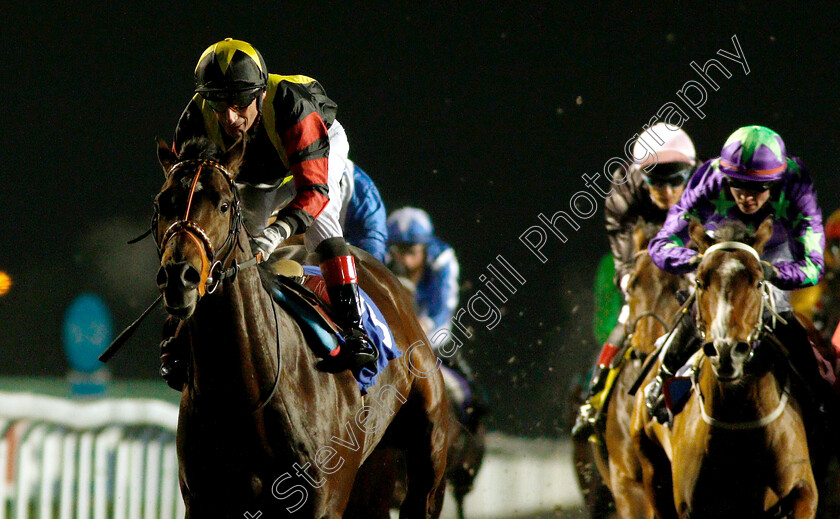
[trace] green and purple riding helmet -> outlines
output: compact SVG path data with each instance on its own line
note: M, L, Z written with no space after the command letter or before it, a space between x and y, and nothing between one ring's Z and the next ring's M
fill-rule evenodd
M774 131L766 127L755 125L739 128L726 141L722 149L720 157L720 170L731 180L730 184L737 184L745 186L766 187L783 177L787 171L788 161L785 145L781 137Z

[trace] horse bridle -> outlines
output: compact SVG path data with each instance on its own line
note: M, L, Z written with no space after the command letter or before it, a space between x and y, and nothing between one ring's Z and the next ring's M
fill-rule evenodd
M763 315L765 309L770 308L774 318L780 318L773 307L772 301L768 307L768 300L773 299L762 279L758 284L757 288L761 291L761 306L759 312L759 316L756 324L748 336L746 341L750 346L750 357L752 357L756 345L761 338L764 332L763 325ZM735 241L723 241L710 246L703 254L704 258L713 252L721 250L727 251L740 250L746 251L756 259L760 264L761 260L757 251L749 245ZM706 324L702 321L701 313L698 308L696 312L696 327L698 335L702 340L706 340ZM698 278L696 281L696 292L703 289Z
M230 172L219 162L207 159L191 159L178 162L171 167L165 176L169 177L184 166L195 165L199 166L192 181L187 201L187 207L183 218L172 223L163 234L159 243L155 240L160 258L168 242L178 234L183 233L200 246L202 266L198 288L199 296L203 296L207 293L212 294L218 287L222 280L235 277L239 270L256 264L259 258L255 257L239 265L233 260L231 266L226 268L237 246L241 247L238 240L239 229L242 225L242 215L240 202L234 179ZM228 235L218 251L227 249L222 260L216 260L216 251L208 234L194 221L190 219L191 206L200 175L204 166L208 166L221 173L226 180L233 194L233 200L231 204L231 220ZM156 230L159 213L156 205L153 220L152 228Z
M234 279L240 270L257 264L260 258L256 255L239 265L234 258L229 267L225 268L236 247L241 247L239 240L239 231L243 224L240 201L234 178L222 164L216 161L205 159L191 159L178 162L171 167L165 176L169 177L177 170L188 165L198 165L197 171L191 185L184 217L172 223L163 234L160 244L156 243L161 258L168 241L180 233L184 233L191 239L199 243L202 254L202 270L198 289L199 295L212 294L225 279ZM209 166L223 175L233 194L233 200L230 207L231 217L229 232L219 251L227 249L223 259L214 261L216 253L209 235L194 221L189 219L192 202L203 166ZM276 307L272 304L277 342L277 371L272 388L267 397L261 400L250 412L256 412L264 408L278 390L281 372L280 355L280 331ZM157 229L158 209L156 206L151 229Z

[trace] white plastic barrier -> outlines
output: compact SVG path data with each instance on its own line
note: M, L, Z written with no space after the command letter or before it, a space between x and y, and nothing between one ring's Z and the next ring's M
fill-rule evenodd
M24 393L0 392L0 471L0 518L123 519L183 518L184 510L178 487L175 436L179 408L173 404L157 400L135 399L107 399L92 401L81 401Z
M521 517L541 512L546 512L561 508L576 508L582 505L582 497L578 488L573 466L571 444L568 440L522 439L491 432L487 437L487 449L483 464L476 478L473 490L467 496L465 502L466 515L470 518L502 518ZM454 501L448 494L441 519L452 519L456 517Z
M177 405L159 400L122 398L82 401L31 394L0 391L0 472L0 518L121 519L183 518L184 508L178 487L175 436L178 414ZM581 505L582 500L574 477L570 442L555 440L526 440L493 433L488 435L487 454L472 491L465 502L468 518L507 518ZM447 498L442 519L455 518L452 495Z

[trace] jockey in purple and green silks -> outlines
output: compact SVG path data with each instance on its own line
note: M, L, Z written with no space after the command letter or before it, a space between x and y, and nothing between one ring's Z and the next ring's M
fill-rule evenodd
M818 205L812 179L798 158L787 156L782 138L770 129L758 125L738 129L727 141L719 158L705 162L690 180L679 202L672 208L664 225L649 247L651 258L662 269L675 274L691 272L696 267L698 251L686 248L689 218L696 217L711 232L724 221L736 219L755 229L768 216L774 216L774 232L761 258L772 264L775 270L771 283L784 291L815 285L821 277L824 266L823 252L824 240L821 210ZM744 197L741 203L737 197L743 186L757 186L766 197L763 201Z
M773 233L761 256L765 279L770 283L778 312L788 316L788 325L777 325L775 335L802 340L804 332L792 316L789 291L814 285L821 279L824 267L824 237L822 217L812 179L799 159L787 155L783 139L775 132L763 126L748 126L739 129L730 136L724 145L720 156L703 164L690 180L680 200L670 211L663 227L649 245L649 253L654 263L667 272L681 274L692 272L699 263L701 257L697 251L687 248L689 220L696 217L710 233L727 221L738 220L754 230L768 215L774 218ZM659 375L646 389L648 407L660 423L668 417L661 405L661 389L663 381L674 373L693 354L693 326L680 324L666 349ZM813 355L801 348L791 348L792 356L809 365L814 363Z

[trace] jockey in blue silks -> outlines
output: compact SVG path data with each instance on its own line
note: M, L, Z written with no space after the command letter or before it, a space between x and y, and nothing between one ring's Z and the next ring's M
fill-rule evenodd
M452 248L434 235L434 230L428 214L423 210L412 207L404 207L393 212L387 219L389 254L388 265L397 275L406 279L413 285L418 317L428 337L432 337L440 329L451 329L451 319L457 306L459 297L459 265Z
M366 251L384 263L386 256L386 245L388 232L386 224L387 213L378 189L370 177L353 161L347 160L347 166L340 183L342 199L342 207L339 220L344 231L344 238L351 244Z

